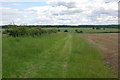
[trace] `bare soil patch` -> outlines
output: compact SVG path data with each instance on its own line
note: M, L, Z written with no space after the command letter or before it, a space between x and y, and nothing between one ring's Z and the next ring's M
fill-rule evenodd
M87 41L97 46L98 46L98 47L101 52L101 54L102 52L104 56L104 60L107 65L115 71L117 72L118 70L118 33L102 33L88 34L84 33L86 34L79 34L82 35L86 40L87 38Z

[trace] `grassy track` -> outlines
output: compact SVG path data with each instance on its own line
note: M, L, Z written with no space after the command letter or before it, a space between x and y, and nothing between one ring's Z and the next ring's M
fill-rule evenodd
M38 38L24 37L26 38L4 38L3 41L3 78L24 78L49 78L111 78L116 77L110 69L103 64L102 60L102 56L98 51L98 50L91 45L86 42L80 35L76 34L71 34L60 33L56 34L44 35Z

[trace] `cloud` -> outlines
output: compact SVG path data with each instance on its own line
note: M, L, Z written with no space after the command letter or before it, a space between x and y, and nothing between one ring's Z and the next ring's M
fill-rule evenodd
M72 2L68 1L70 2L66 1L68 2L61 0L48 0L47 3L50 4L54 5L55 6L64 6L68 8L75 8L76 6L76 4L73 0Z
M43 0L0 0L0 2L38 2Z
M0 7L0 11L2 11L2 18L1 16L3 24L8 24L12 22L15 22L17 24L21 24L26 22L26 21L30 18L26 19L26 16L30 15L32 17L33 16L34 16L32 11L21 10L7 7ZM32 19L33 18L31 18L31 19Z
M20 10L16 8L5 7L1 7L2 11L3 23L7 24L11 22L12 19L13 21L14 19L15 23L20 24L24 23L29 24L65 24L75 24L73 25L80 24L117 24L118 16L118 5L117 0L47 0L46 3L46 5L42 6L36 6L30 7L26 9L22 10Z

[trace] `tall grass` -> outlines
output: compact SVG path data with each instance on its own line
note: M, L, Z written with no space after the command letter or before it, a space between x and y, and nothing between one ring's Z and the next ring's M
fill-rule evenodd
M98 50L89 44L79 35L77 34L58 33L54 34L49 34L43 35L40 37L34 37L36 38L30 37L19 37L15 38L13 37L3 38L3 46L2 44L3 50L3 78L113 78L117 76L113 74L113 73L102 61L103 56L100 54Z

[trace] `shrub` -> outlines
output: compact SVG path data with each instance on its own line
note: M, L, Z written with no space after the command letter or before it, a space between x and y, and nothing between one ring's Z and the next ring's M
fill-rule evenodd
M57 29L48 29L47 32L50 33L57 33Z
M79 33L83 33L82 29Z
M98 26L96 29L100 29Z
M27 28L25 26L15 27L17 26L13 27L12 27L6 30L9 35L15 37L22 36L26 35L27 31Z
M93 26L92 29L95 29Z
M68 32L68 30L64 30L64 32Z
M57 31L60 32L60 29Z
M4 30L6 31L2 31L2 34L7 34L8 32L8 30Z
M75 30L75 32L78 32L78 30Z
M81 31L76 32L78 33L83 33L82 29Z
M38 27L36 28L29 28L24 25L22 26L23 25L16 27L17 26L13 27L13 26L10 28L4 31L8 34L8 35L14 37L27 36L33 36L31 37L39 36L43 34L47 34L48 32L48 34L53 33L57 33L57 29L49 29L45 30L47 29L42 29Z

